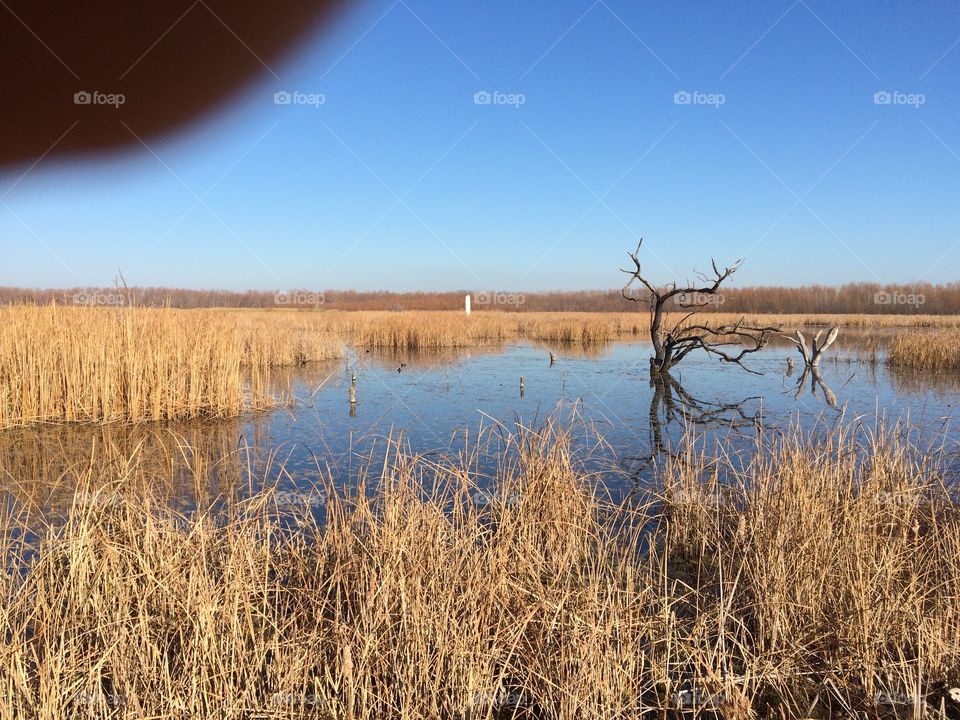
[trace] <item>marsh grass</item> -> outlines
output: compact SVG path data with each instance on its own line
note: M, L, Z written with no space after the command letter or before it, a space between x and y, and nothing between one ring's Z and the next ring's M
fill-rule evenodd
M741 317L745 317L745 324L752 325L778 324L789 330L798 327L810 327L889 328L960 328L960 315L935 315L923 314L907 315L887 314L883 315L859 313L808 313L778 314L774 313L744 314L714 313L716 314L701 316L708 320L726 318L720 322L732 322Z
M0 308L0 428L51 422L129 422L234 417L246 410L267 408L282 402L271 384L271 367L295 365L340 354L340 345L326 330L309 325L294 315L276 317L263 314L209 311L178 311L169 309L60 307L55 305Z
M33 530L31 550L9 504L2 534L10 570L0 580L1 717L436 718L630 718L684 712L723 717L922 717L921 703L956 710L946 690L960 682L960 516L935 456L920 455L894 431L859 440L847 430L825 440L792 433L760 442L751 456L707 455L692 442L661 466L662 491L617 507L596 492L564 432L548 427L501 437L496 476L482 477L473 445L454 460L426 459L396 446L385 463L369 468L358 493L345 500L328 491L322 525L307 502L294 511L296 523L278 521L276 495L268 489L221 512L179 513L151 493L137 452L76 492L96 493L105 481L121 499L107 504L77 503L65 521Z
M439 311L417 311L407 313L363 311L359 312L331 312L319 320L328 322L357 346L402 349L423 349L496 345L508 340L522 339L567 344L601 344L626 336L638 335L647 330L649 325L646 315L639 313L524 313L487 311L475 313L468 318L461 312Z
M644 305L639 305L636 313L501 312L495 311L480 311L467 318L459 311L419 311L403 312L369 311L320 313L317 322L326 322L341 336L360 346L405 349L460 347L499 343L512 338L559 345L591 345L632 338L648 339L650 319ZM719 325L742 321L746 325L761 326L776 325L790 331L798 327L836 326L853 328L876 327L957 327L960 323L959 316L944 316L799 315L737 315L717 312L698 315L687 322L706 322ZM665 315L665 322L671 324L681 320L687 313L672 312Z
M924 370L943 372L954 372L960 370L960 330L950 329L932 333L907 333L899 335L892 341L888 350L887 361L893 368Z

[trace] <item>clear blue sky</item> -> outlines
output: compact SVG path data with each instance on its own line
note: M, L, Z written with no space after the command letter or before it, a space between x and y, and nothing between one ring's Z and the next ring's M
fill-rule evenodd
M578 289L618 287L627 251L643 236L647 266L656 282L688 277L692 269L745 257L736 285L838 283L857 280L889 283L960 280L960 7L954 1L833 3L822 0L770 0L734 3L601 0L451 2L440 0L355 3L297 54L219 113L175 140L137 149L124 158L85 166L43 163L18 181L19 172L0 175L0 284L36 287L111 285L118 265L130 284L233 289ZM273 103L277 90L324 96L318 106ZM477 91L522 94L523 104L474 104ZM874 102L881 91L897 93L887 105Z

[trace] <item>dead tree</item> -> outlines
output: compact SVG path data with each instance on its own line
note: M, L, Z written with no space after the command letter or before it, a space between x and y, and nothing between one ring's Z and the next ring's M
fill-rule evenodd
M686 324L701 308L711 305L721 298L720 287L741 267L742 259L721 271L712 259L712 277L702 273L697 273L701 286L678 287L675 281L659 289L643 276L638 256L642 242L642 238L635 251L628 254L636 267L621 270L631 276L622 290L623 298L636 302L647 302L650 308L650 333L654 354L650 359L651 374L667 373L691 352L700 349L724 362L734 363L751 373L760 374L743 365L744 358L764 348L772 335L780 332L780 327L756 327L744 325L742 319L730 325ZM667 302L671 303L686 314L668 328L664 327ZM638 295L633 286L638 281L648 292L644 295ZM739 352L723 349L739 345Z
M806 367L818 367L820 363L823 352L827 350L830 346L835 341L839 331L837 327L833 327L829 331L823 343L818 346L818 341L823 331L819 330L813 338L808 352L805 337L798 329L796 332L796 338L788 335L782 336L795 344L803 359Z

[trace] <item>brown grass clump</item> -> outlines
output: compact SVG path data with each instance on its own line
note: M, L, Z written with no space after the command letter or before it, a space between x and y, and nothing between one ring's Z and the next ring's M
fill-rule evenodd
M253 311L221 311L202 311L203 322L229 324L234 339L243 349L243 365L257 367L287 367L303 365L312 362L343 357L343 341L332 325L318 320L317 315L313 313Z
M960 330L943 330L933 334L911 333L898 335L891 343L887 355L887 362L895 368L926 370L941 372L956 371L960 370Z
M225 326L197 322L168 310L94 309L47 306L2 309L0 321L0 427L56 420L72 422L164 419L203 416L221 417L239 414L246 406L258 404L263 398L245 397L241 347L230 342Z
M463 313L449 312L374 312L342 312L324 313L317 318L317 322L328 322L356 346L401 349L427 349L498 344L510 336L501 316L492 314L486 318L477 316L467 319Z
M0 717L225 718L605 718L664 717L668 709L725 718L771 717L906 716L904 702L956 710L947 689L960 681L960 517L934 463L914 454L890 433L861 448L844 435L818 445L795 434L763 444L755 460L680 454L664 468L662 497L615 509L593 493L563 437L546 430L510 439L491 487L471 470L475 457L438 463L399 452L348 501L322 489L304 494L295 524L277 520L278 497L269 490L222 513L180 514L136 491L146 470L134 454L110 479L119 501L77 504L64 524L39 529L35 544L10 515L4 521L8 568L27 567L0 577L0 677L5 678ZM324 501L325 526L309 511Z
M228 417L273 404L268 368L339 355L340 346L327 332L300 321L296 314L276 315L214 311L181 311L169 309L64 307L51 305L0 308L0 428L55 421L80 422L150 421L206 417Z
M746 325L778 324L788 329L802 327L896 328L960 328L960 315L887 314L883 315L860 313L838 313L830 314L820 313L780 314L772 313L750 314L715 313L703 316L705 320L720 324L732 322L744 316Z

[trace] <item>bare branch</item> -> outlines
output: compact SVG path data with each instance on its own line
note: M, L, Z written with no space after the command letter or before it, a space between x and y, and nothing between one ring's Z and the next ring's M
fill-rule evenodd
M717 296L721 287L742 265L742 259L720 270L715 259L711 259L712 277L700 272L696 273L702 285L696 286L690 283L685 287L679 287L676 282L669 283L659 290L643 274L639 254L642 238L635 251L628 254L635 268L622 271L631 276L621 292L623 297L637 302L641 299L628 292L635 281L648 289L649 296L643 299L649 304L651 315L650 335L655 355L651 359L651 371L656 372L667 372L693 350L699 348L723 361L735 363L746 369L741 362L745 357L766 347L770 334L781 332L779 327L750 327L742 325L742 319L736 323L716 327L705 324L683 326L698 310L712 304L705 296ZM674 303L683 310L691 310L667 331L662 330L662 322L666 303L674 299ZM728 352L720 348L739 344L742 348L739 353Z
M827 336L822 345L818 345L818 341L823 331L822 329L815 334L808 349L805 337L800 330L795 331L796 338L788 335L781 335L785 338L795 344L804 360L805 366L812 367L818 367L824 352L833 344L839 333L839 329L835 326L828 331Z
M634 253L628 253L635 266L634 270L625 269L621 269L621 271L631 276L630 280L625 284L621 291L621 296L634 302L643 301L652 303L655 298L659 298L659 294L653 285L648 282L642 275L642 270L640 261L638 255L644 238L641 238ZM650 293L650 297L646 299L637 298L627 293L635 280L637 280L643 284Z

